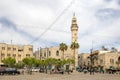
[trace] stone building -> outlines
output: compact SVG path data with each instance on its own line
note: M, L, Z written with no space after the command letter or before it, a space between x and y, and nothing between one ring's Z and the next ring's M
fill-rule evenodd
M101 55L98 51L98 54L94 55L97 56L95 60L94 61L94 66L101 66L105 69L108 69L112 67L112 68L116 68L115 69L120 67L119 65L120 63L120 52L111 52L109 51L105 53L101 53Z
M102 68L107 69L112 68L110 67L117 69L115 68L120 68L120 52L105 51L101 50L95 50L97 51L93 51L91 55L91 53L87 54L89 53L85 53L79 54L78 61L79 59L78 63L79 61L79 65L83 67L85 64L85 66L89 66L92 65L94 67L104 67ZM92 62L91 64L90 55L92 58Z
M83 66L89 65L90 64L90 60L88 59L89 53L82 53L78 55L78 66L82 67Z
M63 52L59 50L59 46L53 46L55 47L44 48L40 48L40 50L36 51L34 55L36 58L37 59L41 59L42 60L48 58L54 58L62 60L62 58L63 56L65 60L66 59L71 58L71 59L75 59L75 66L78 66L78 49L75 50L75 55L74 52L70 47L69 45L67 49L64 53L64 57L63 55ZM72 38L71 45L73 42L78 43L78 30L77 21L75 15L74 15L72 19L71 30L71 36Z
M72 51L69 45L68 48L64 53L64 55L63 57L63 53L60 49L59 51L59 46L55 47L56 46L52 47L46 48L41 48L38 52L37 50L35 54L37 55L34 55L36 58L37 59L43 60L49 58L51 58L62 59L64 56L64 59L73 58L74 58L73 55L74 57L73 53L73 49Z
M23 58L29 57L33 57L33 46L31 45L25 45L21 46L12 44L0 43L0 64L4 58L6 58L10 57L15 58L17 63L22 61Z

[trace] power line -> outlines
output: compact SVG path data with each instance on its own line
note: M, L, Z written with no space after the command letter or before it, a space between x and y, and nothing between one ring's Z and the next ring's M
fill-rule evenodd
M51 28L60 18L71 6L74 2L76 0L72 0L68 6L64 9L63 10L59 16L52 22L50 26L49 25L47 29L46 27L46 30L41 33L38 37L31 42L29 43L31 44L35 42L36 41L41 37L50 29L51 29Z
M26 27L27 26L29 28L37 28L43 30L45 30L45 28L38 28L38 26L33 27L35 26L24 25L14 24L22 28ZM48 30L51 31L60 32L64 33L62 32L67 33L71 33L69 31L65 31L64 29L64 31L62 30L50 29Z

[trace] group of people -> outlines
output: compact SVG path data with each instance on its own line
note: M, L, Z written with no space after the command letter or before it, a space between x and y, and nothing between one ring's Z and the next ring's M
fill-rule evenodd
M85 74L89 72L91 74L89 75L94 75L94 73L99 73L97 72L101 73L105 73L104 72L103 68L95 69L97 68L91 67L82 67L84 68L80 67L82 72Z

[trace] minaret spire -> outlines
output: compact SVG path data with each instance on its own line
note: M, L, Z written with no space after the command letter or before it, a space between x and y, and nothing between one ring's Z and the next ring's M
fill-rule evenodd
M71 27L72 37L72 44L73 42L78 43L78 34L77 36L78 32L78 28L77 21L75 16L75 12L73 15Z
M75 12L73 13L72 24L76 25L77 28L77 22L75 14ZM71 27L72 27L72 26L71 25Z
M75 16L75 12L74 11L73 16Z

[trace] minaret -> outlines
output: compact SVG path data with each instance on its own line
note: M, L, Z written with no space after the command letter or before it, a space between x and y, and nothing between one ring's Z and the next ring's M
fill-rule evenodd
M75 12L72 19L71 29L72 37L72 44L73 42L78 43L78 35L77 37L78 33L78 29L77 22L75 15Z
M71 30L72 36L71 34L72 38L72 43L75 43L73 42L78 43L78 28L77 21L75 16L75 12L72 19ZM76 53L73 53L74 59L75 59L75 63L74 67L77 67L78 65L78 49L74 49L76 50L72 51Z

